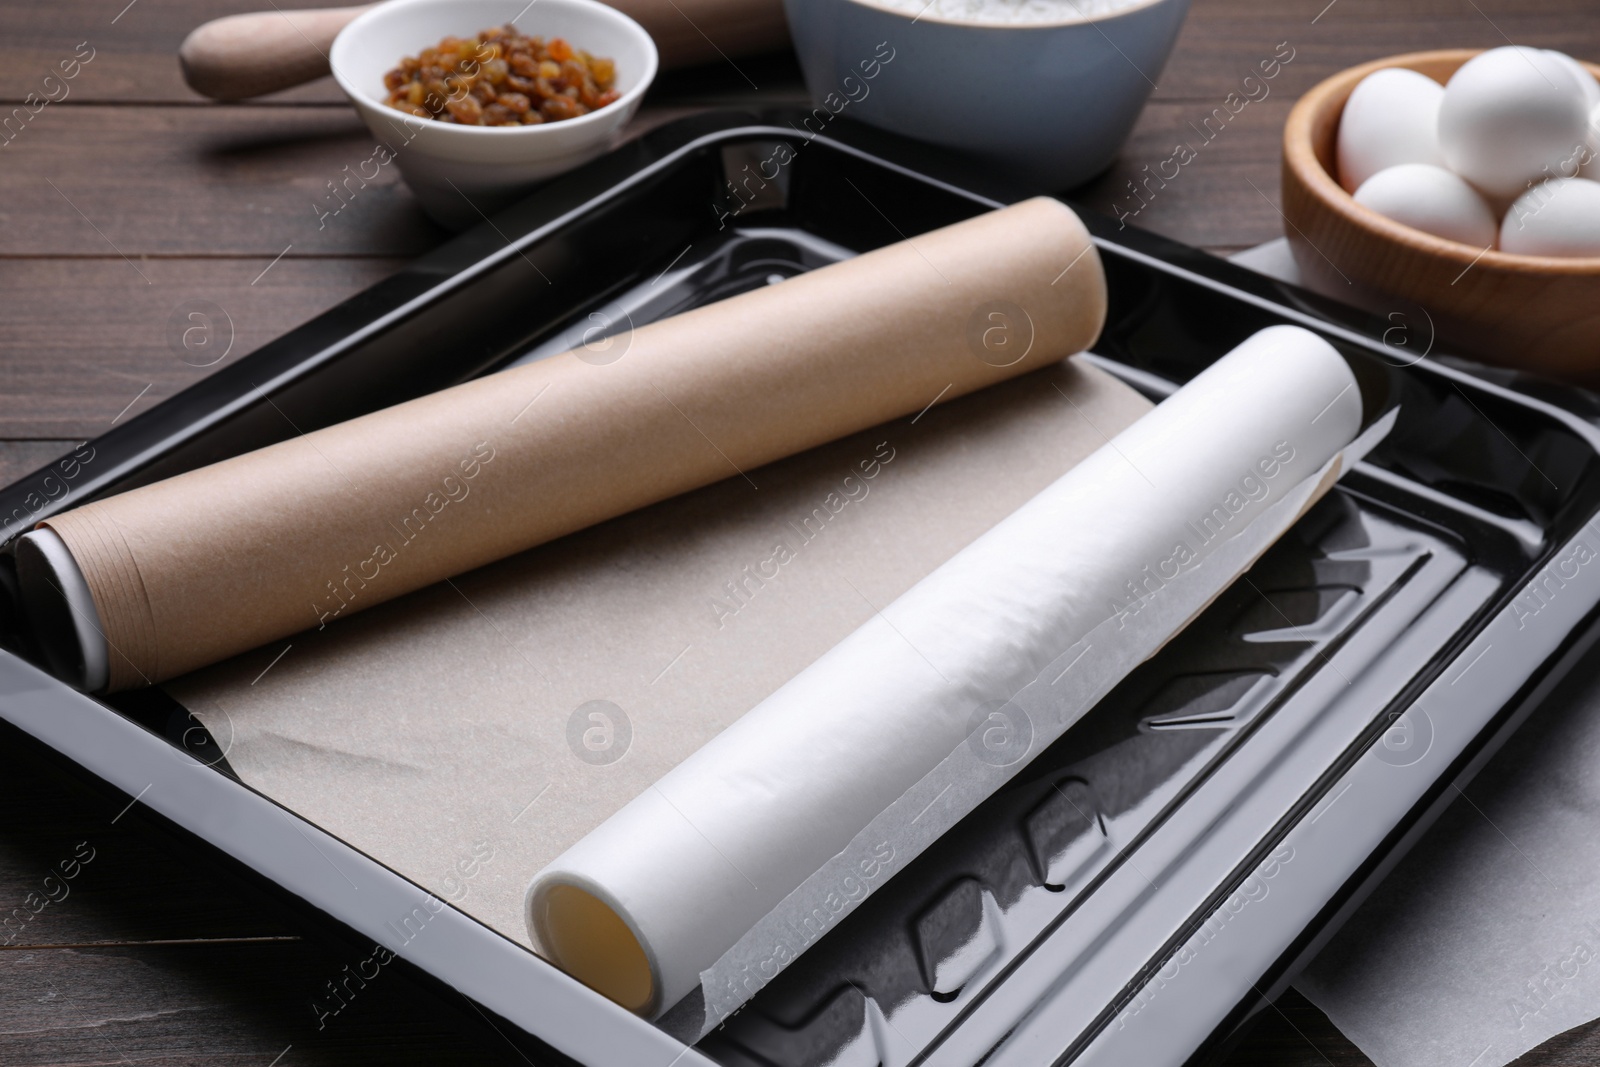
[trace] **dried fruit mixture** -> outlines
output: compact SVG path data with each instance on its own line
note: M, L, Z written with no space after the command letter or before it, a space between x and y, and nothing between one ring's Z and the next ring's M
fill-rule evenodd
M468 38L446 37L438 45L401 60L399 66L385 74L389 105L412 115L455 124L481 126L533 125L576 118L618 100L614 61L577 50L561 38L528 37L509 24Z

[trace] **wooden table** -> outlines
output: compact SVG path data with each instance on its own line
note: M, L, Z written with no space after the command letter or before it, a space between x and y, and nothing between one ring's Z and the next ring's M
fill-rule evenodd
M168 326L175 312L207 300L224 311L213 343L235 357L366 287L443 239L388 168L331 217L332 183L371 154L371 137L328 80L245 106L205 103L182 84L173 54L186 31L210 17L270 5L236 0L7 0L0 4L0 98L9 112L34 92L58 100L0 123L0 480L9 481L200 378ZM525 1062L461 1002L396 980L372 984L320 1030L310 1003L352 958L202 855L121 817L121 809L9 751L0 753L0 907L17 907L60 860L93 852L67 897L39 914L14 943L0 947L0 1063L12 1066L79 1064L480 1064ZM1224 255L1279 235L1278 132L1294 98L1326 75L1372 57L1427 48L1532 44L1600 58L1600 21L1590 0L1197 0L1174 55L1117 167L1077 196L1105 211L1135 212L1129 221ZM640 118L656 122L701 107L800 102L805 94L790 56L739 62L757 89L730 68L709 68L663 78ZM1228 1062L1290 1066L1369 1063L1305 1000L1292 993L1268 1012ZM1129 183L1172 154L1264 58L1293 52L1268 94L1237 112L1175 179L1136 200ZM1587 1026L1548 1043L1524 1061L1544 1065L1600 1063L1600 1027ZM62 59L83 64L66 88L43 80Z

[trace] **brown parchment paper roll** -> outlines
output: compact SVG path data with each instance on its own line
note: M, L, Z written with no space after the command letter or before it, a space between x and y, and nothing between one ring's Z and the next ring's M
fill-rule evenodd
M1091 345L1104 321L1105 292L1102 268L1080 220L1058 202L1040 197L616 337L600 354L578 350L488 377L64 513L49 520L84 574L110 648L110 690L160 681L262 644L342 617L628 511L725 478L738 478L759 493L752 468L1062 359Z

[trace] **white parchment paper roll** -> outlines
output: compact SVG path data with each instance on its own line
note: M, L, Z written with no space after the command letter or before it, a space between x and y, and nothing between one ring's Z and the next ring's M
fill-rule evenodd
M1359 391L1349 367L1332 347L1304 329L1276 326L1254 336L936 570L593 831L537 875L526 896L530 933L561 967L631 1009L654 1016L704 982L708 1024L755 991L820 934L1056 737L1114 682L1159 648L1268 546L1339 474L1339 453L1356 438L1362 415ZM1057 675L1066 698L1049 706L1016 698Z

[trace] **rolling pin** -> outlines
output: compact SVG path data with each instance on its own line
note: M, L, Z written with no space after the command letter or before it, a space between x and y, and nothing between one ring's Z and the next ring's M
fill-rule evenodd
M224 101L239 100L287 89L330 74L328 51L339 30L374 5L308 10L275 10L234 15L212 20L193 30L179 47L179 61L187 84L201 95ZM683 67L730 56L748 55L781 47L789 40L782 0L607 0L609 5L638 21L655 40L663 68Z

